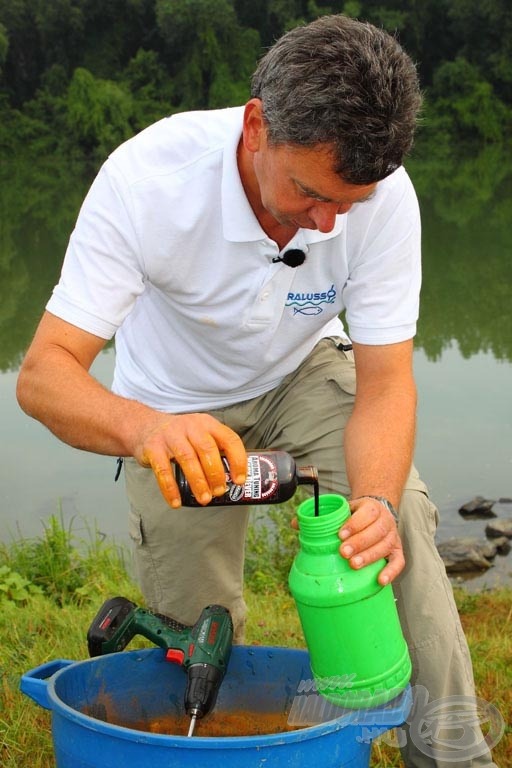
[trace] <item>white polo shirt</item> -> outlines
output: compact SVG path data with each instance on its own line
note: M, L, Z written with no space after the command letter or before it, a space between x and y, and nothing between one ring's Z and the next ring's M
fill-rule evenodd
M413 187L403 167L379 184L372 200L353 206L348 213L337 217L334 230L327 234L300 229L284 250L297 247L306 253L305 263L296 269L271 260L280 254L278 246L264 233L244 194L236 162L236 149L241 134L243 107L221 110L179 114L159 121L119 147L104 164L85 199L68 246L62 274L47 307L51 313L103 339L116 335L116 362L113 391L168 413L214 409L256 396L278 385L283 377L295 369L321 337L344 332L338 314L346 307L351 339L366 344L387 344L411 338L415 334L420 288L420 230L418 206Z

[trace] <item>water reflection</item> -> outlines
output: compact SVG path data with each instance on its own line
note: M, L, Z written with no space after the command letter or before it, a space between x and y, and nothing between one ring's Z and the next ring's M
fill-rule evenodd
M408 165L420 196L423 220L423 269L422 312L415 346L424 350L429 359L436 360L455 340L463 356L468 357L481 351L492 353L496 359L512 361L512 303L509 298L512 285L512 228L510 224L512 205L512 159L500 147L490 146L468 156L458 157L451 151L447 156L416 160ZM2 165L0 193L0 369L5 371L17 368L53 286L57 280L63 253L79 207L92 176L80 163L64 166L46 158L35 169L32 162L17 158Z
M423 349L430 359L436 359L455 339L464 358L480 352L491 352L496 359L512 361L512 303L509 298L512 285L512 228L510 224L510 212L512 208L512 157L501 146L490 145L464 156L451 148L412 162L409 167L421 200L423 227L423 267L424 273L421 316L416 346Z
M6 371L16 369L31 339L39 318L59 274L64 251L80 205L90 180L84 165L78 161L65 164L52 158L42 158L35 167L30 156L25 157L3 158L0 164L0 370Z

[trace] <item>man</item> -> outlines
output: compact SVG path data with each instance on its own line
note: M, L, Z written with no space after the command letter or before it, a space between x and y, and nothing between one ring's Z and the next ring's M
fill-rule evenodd
M287 33L262 59L253 78L251 98L243 108L177 115L153 125L112 153L90 189L71 238L63 270L19 375L18 394L21 406L71 446L124 458L130 510L130 528L141 585L150 608L191 623L207 602L221 602L231 609L238 641L244 636L243 559L247 512L242 508L182 509L170 459L181 464L195 496L203 505L226 490L220 452L226 455L234 481L242 484L246 469L245 448L282 448L300 462L318 466L321 489L349 495L353 517L340 533L340 553L357 569L382 557L388 559L378 578L383 585L393 580L414 667L414 682L425 685L432 701L451 694L473 696L471 663L447 579L433 542L437 514L412 463L416 396L411 364L420 284L420 226L416 198L401 161L411 147L420 98L415 67L393 38L374 27L333 15ZM91 363L114 333L117 355L112 393L88 375ZM434 766L437 760L409 739L404 752L409 766ZM353 348L337 316L345 307ZM486 751L479 765L492 764Z

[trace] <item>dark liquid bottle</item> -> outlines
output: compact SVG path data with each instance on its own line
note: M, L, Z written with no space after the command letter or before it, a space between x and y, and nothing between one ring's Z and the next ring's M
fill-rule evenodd
M232 480L228 463L225 457L222 457L225 469L226 493L218 497L213 497L207 506L248 505L281 503L291 498L300 484L314 485L316 497L318 486L318 474L316 468L312 466L297 467L296 462L290 454L281 450L247 451L247 473L245 485L237 485ZM201 506L193 495L189 485L180 466L176 464L174 468L183 506Z

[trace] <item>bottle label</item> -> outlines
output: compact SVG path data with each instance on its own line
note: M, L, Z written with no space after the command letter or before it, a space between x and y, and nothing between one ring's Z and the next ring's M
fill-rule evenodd
M233 503L248 501L272 502L277 495L279 490L277 464L271 456L254 454L248 456L246 481L244 485L237 485L232 481L229 466L224 456L223 459L227 489L227 495Z

